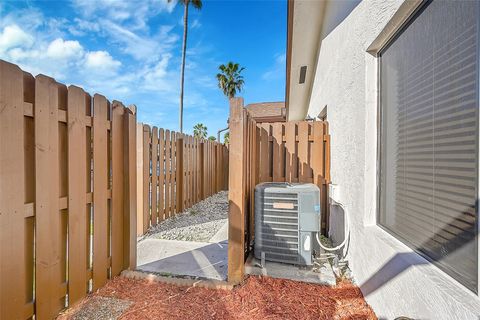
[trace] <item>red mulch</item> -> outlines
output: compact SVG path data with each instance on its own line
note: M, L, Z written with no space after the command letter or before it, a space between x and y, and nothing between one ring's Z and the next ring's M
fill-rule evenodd
M359 288L347 281L342 281L334 287L330 287L304 283L289 280L250 276L242 285L230 291L209 289L194 287L183 287L144 280L136 280L118 277L111 281L94 295L105 296L128 300L134 302L124 313L120 319L187 319L191 320L202 319L308 319L377 319L373 311L365 301Z

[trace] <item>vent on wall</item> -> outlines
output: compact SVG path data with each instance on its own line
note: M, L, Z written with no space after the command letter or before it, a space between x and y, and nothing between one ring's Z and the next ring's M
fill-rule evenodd
M307 68L307 66L302 66L300 69L299 85L300 84L301 84L305 83Z

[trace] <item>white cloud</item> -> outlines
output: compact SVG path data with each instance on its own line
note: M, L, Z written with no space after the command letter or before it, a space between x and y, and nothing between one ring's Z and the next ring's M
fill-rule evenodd
M33 37L28 34L17 25L15 24L5 26L2 32L0 32L0 52L16 47L28 47L32 45L34 41Z
M175 89L178 82L176 80L176 74L172 75L168 68L170 60L173 56L170 54L163 54L160 60L156 63L146 68L145 69L142 76L143 82L143 88L149 90L156 90L166 92L173 92Z
M108 0L98 0L94 1L90 0L73 0L73 4L85 18L92 18L92 16L98 16L116 22L128 23L128 27L134 30L146 28L148 20L152 17L157 15L162 12L172 12L176 4L176 1L156 0L130 1Z
M61 60L69 59L73 59L82 57L83 53L83 48L78 41L67 40L67 41L60 38L57 38L49 44L46 54L49 57L55 59L63 59Z
M69 25L67 28L70 33L75 36L82 36L86 34L87 32L92 33L96 33L100 32L101 28L99 23L97 22L93 22L85 20L78 18L74 18L74 23Z
M114 73L121 66L121 62L116 60L106 51L94 51L86 53L85 66L91 71L99 72Z
M274 64L271 69L265 72L261 77L265 80L276 80L281 79L284 77L286 70L286 55L287 54L284 53L280 54L276 54L274 57Z
M192 23L188 26L192 29L196 29L201 27L201 24L199 20L198 19L194 19ZM183 26L183 22L182 20L182 24Z

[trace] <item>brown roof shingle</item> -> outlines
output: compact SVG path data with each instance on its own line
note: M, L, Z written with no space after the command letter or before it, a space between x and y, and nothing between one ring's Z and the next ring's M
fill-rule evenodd
M263 102L261 103L255 103L249 104L245 107L252 117L258 122L281 122L286 120L285 102Z

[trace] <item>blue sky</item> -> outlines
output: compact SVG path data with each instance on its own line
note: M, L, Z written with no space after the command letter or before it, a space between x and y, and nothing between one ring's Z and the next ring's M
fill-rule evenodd
M0 58L18 64L25 70L35 75L41 73L52 76L59 82L79 85L92 94L98 92L110 99L137 105L139 121L174 130L178 129L178 102L183 8L166 0L129 0L15 1L0 1ZM215 77L218 66L231 60L245 67L244 75L246 84L242 93L246 103L268 101L283 101L285 92L286 1L211 1L205 0L201 11L190 8L185 91L184 131L191 134L193 125L199 122L206 124L210 135L216 135L217 130L226 126L228 115L228 101L218 88Z

